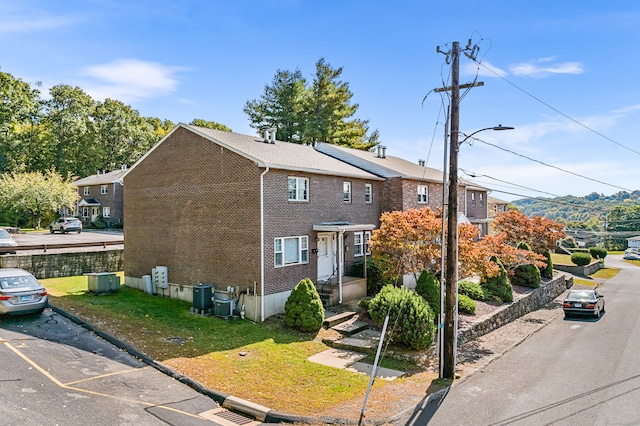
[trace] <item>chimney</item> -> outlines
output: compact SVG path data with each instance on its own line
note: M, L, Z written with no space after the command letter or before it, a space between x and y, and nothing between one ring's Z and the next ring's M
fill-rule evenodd
M382 152L381 157L382 158L386 158L386 148L388 147L384 146L382 146L380 147Z

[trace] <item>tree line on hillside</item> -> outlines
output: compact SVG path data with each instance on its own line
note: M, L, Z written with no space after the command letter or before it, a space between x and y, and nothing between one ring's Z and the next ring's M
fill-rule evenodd
M97 101L80 88L62 84L52 86L45 100L40 91L40 83L32 85L8 73L0 72L0 172L5 189L21 182L33 182L36 178L44 186L51 182L51 188L58 188L58 177L67 182L94 174L98 171L109 171L132 165L176 125L171 120L141 116L138 111L118 100L108 99ZM310 144L325 142L339 144L362 149L370 149L378 143L378 130L369 133L368 120L353 119L359 104L351 104L352 94L347 83L340 80L342 68L333 69L322 57L316 64L316 74L312 84L308 85L298 69L294 72L278 70L271 84L267 84L260 99L247 101L244 110L253 129L275 128L278 140ZM16 200L34 192L12 187L12 196L6 195L0 199L0 223L23 222L30 216ZM195 118L189 124L231 132L230 128L218 122ZM67 188L54 199L67 200ZM58 208L73 207L66 202ZM39 219L32 218L31 223L39 223Z
M520 211L528 216L543 216L557 221L564 224L568 235L591 246L601 245L610 250L618 250L626 248L626 238L640 234L640 190L631 192L621 191L615 194L608 196L594 192L584 197L567 196L552 198L532 198L516 200L513 203Z

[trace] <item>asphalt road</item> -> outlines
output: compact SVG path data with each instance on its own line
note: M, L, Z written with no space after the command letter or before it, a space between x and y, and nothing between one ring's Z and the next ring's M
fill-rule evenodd
M41 315L0 317L0 421L2 425L150 425L220 425L199 415L217 408L215 401L145 364L90 332L48 309Z
M600 319L576 318L555 320L489 366L482 372L454 385L438 407L435 401L423 418L423 424L440 425L640 425L640 364L638 360L640 347L640 268L621 262L619 256L608 256L605 263L609 266L622 268L619 274L605 283L599 290L605 296L606 312Z
M47 230L12 235L14 239L19 245L41 245L48 244L85 243L92 242L101 243L107 241L120 241L124 244L124 238L122 230L83 230L80 234L74 233L68 233L64 234L56 233L52 234ZM76 250L86 251L91 249L90 248L67 249L47 249L47 253L54 253L66 251ZM18 254L31 254L42 253L44 250L29 250L25 251L18 251ZM122 249L125 245L115 245L107 247L113 249ZM103 249L100 245L95 249Z

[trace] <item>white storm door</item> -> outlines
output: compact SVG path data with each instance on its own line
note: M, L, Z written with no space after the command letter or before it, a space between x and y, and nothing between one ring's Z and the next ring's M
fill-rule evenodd
M326 234L318 234L317 249L317 268L318 280L324 280L328 278L333 274L335 265L335 252L333 248L333 234L330 233Z

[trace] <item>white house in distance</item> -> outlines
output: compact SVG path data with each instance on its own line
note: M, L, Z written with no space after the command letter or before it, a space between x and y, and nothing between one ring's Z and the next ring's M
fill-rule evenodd
M636 248L636 249L640 248L640 236L636 236L628 238L627 237L628 244L628 248Z

